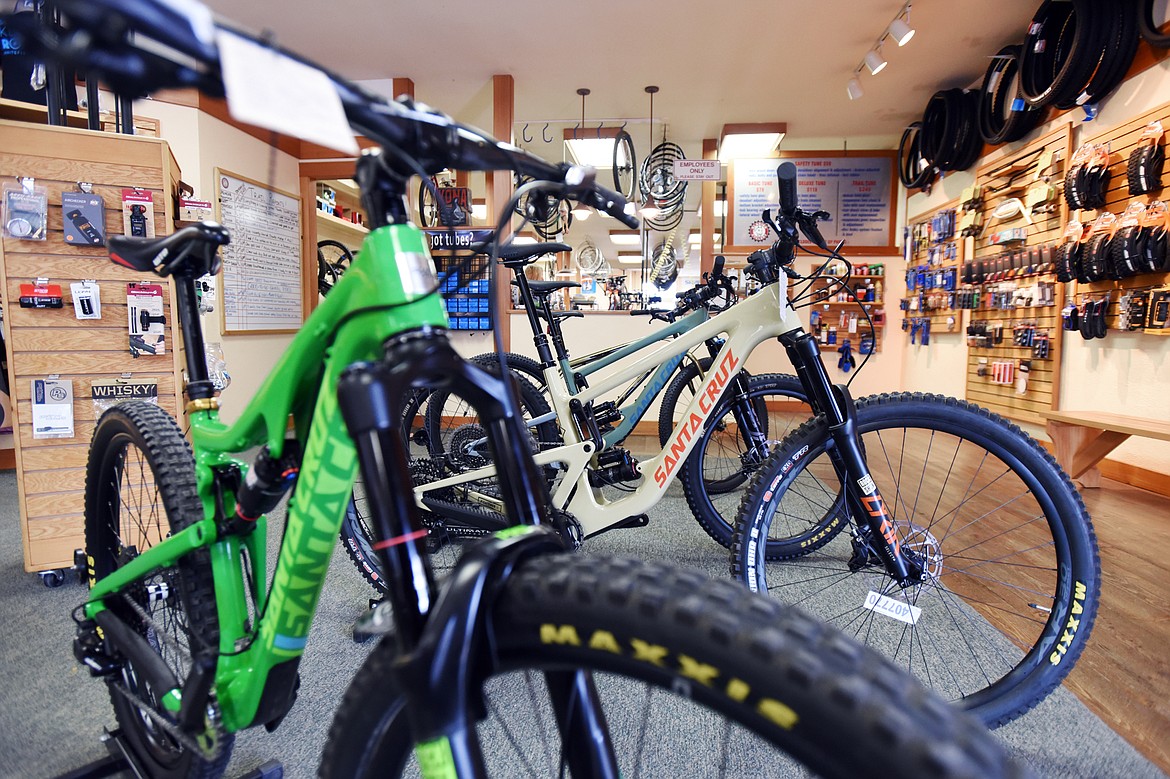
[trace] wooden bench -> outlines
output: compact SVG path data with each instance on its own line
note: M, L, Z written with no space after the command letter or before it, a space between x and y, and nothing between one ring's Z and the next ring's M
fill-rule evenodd
M1170 441L1170 422L1151 420L1110 413L1089 411L1046 411L1041 413L1047 420L1047 431L1054 444L1056 459L1071 477L1078 480L1085 488L1099 488L1101 476L1097 464L1130 436L1137 436Z

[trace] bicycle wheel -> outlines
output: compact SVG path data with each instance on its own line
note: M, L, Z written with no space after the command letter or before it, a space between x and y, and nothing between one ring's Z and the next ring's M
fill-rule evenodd
M612 166L614 189L627 200L631 200L634 194L638 168L632 138L626 131L620 130L614 140Z
M728 548L732 541L743 487L791 429L808 419L811 413L798 379L792 375L766 374L759 376L749 376L747 397L734 397L730 388L698 432L698 443L680 467L679 479L689 506L697 521L714 540ZM660 438L667 447L673 433L684 421L680 417L701 382L700 369L707 370L710 360L703 360L698 367L691 362L681 369L664 394L659 417ZM747 436L748 424L743 415L744 402L750 404L764 439L753 443Z
M1083 650L1094 620L1099 594L1100 563L1090 519L1077 491L1052 457L1015 425L970 403L934 395L896 394L864 399L857 404L858 424L872 474L895 524L902 550L925 566L925 580L903 590L891 579L845 511L836 509L841 486L825 449L829 437L822 417L812 420L793 433L759 472L745 494L732 553L732 571L753 589L797 605L890 656L945 697L956 701L993 727L1028 711L1065 677ZM768 564L760 553L760 540L791 545L795 559ZM837 522L812 544L812 552L799 546L809 540L809 516Z
M733 583L707 581L699 574L631 560L556 555L526 561L506 584L492 613L494 662L481 681L485 716L476 729L490 776L565 776L564 754L579 745L562 743L542 672L581 669L592 672L622 776L793 776L800 762L826 777L882 776L991 777L1015 774L999 745L971 718L948 706L880 657L794 610L750 595ZM391 668L396 658L393 641L383 641L351 682L331 726L320 769L320 777L419 776L407 720Z
M107 410L99 420L92 439L86 473L85 502L86 547L95 581L109 575L145 550L202 517L202 506L195 487L194 460L177 422L158 406L133 400ZM128 657L119 677L109 680L111 700L119 726L153 777L220 777L230 757L233 737L221 734L217 756L209 761L174 737L174 717L166 714L159 697L177 683L187 680L193 650L217 647L219 630L208 550L202 548L182 557L176 565L152 573L122 595L107 598L107 606L139 633L161 658L173 679L159 685L159 670L150 663L140 668ZM124 691L150 706L149 715L125 695Z
M420 226L425 228L441 226L442 218L441 208L431 186L437 187L437 183L432 176L429 187L426 180L420 180L417 204L418 204L419 222Z
M477 413L464 398L448 392L435 392L426 400L425 427L431 457L440 473L448 475L482 467L490 463L490 455L483 429L479 423ZM551 409L539 389L524 377L514 373L518 386L522 414L528 420L552 414ZM533 451L559 445L563 441L555 417L531 428ZM475 356L469 360L490 373L498 375L499 369L498 355L492 353Z
M318 241L317 247L318 267L318 290L321 295L326 295L341 276L348 268L354 257L350 249L340 242L329 239Z

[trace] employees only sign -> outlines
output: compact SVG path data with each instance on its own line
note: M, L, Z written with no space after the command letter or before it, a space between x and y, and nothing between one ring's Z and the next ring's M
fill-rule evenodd
M703 180L718 181L721 177L721 163L717 160L701 160L682 159L673 161L673 169L674 177L679 180Z

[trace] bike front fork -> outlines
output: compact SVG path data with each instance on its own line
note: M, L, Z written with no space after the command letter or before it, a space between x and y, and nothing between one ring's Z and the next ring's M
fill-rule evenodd
M861 535L850 565L860 567L866 563L870 552L876 553L889 575L903 588L919 584L925 576L924 565L902 548L894 520L870 473L857 425L856 406L846 386L832 384L823 363L818 343L810 334L798 329L780 337L812 406L814 414L824 414L830 438L826 443L826 449L843 489L845 504Z

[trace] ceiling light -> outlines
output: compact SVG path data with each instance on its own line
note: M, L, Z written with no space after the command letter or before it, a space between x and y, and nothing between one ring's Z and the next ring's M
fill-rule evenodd
M632 202L627 202L623 209L624 214L630 216L636 215L637 211L636 203Z
M697 232L692 232L689 236L688 241L691 246L699 246L702 240L701 233ZM718 231L713 234L713 243L718 244L721 240L721 235Z
M888 64L877 49L872 49L865 55L864 62L872 75L876 75L882 71Z
M748 123L726 124L722 128L717 158L723 163L738 158L755 158L771 156L786 134L786 124L777 122L771 123Z
M619 128L582 128L577 130L578 137L574 139L574 129L564 129L564 142L573 161L579 165L587 165L594 168L609 169L613 166L614 140Z
M571 277L575 275L575 273L572 269L564 268L566 269L557 270L553 275L556 277Z
M661 212L661 210L656 203L656 201L648 200L646 204L639 211L640 216L644 218L651 219L658 217Z
M618 252L617 257L618 264L631 265L640 265L643 261L643 255L639 252Z
M861 85L858 79L854 77L847 83L847 92L850 100L856 100L863 96L864 93Z
M726 201L720 199L716 199L713 204L713 213L716 218L723 218L726 214ZM700 205L696 214L701 218L703 214L703 210Z
M637 246L642 244L642 234L637 230L616 230L609 232L610 241L615 245Z
M906 45L913 37L916 31L901 17L897 17L890 25L888 29L888 33L900 47Z
M590 208L581 204L577 204L571 211L571 212L575 220L585 221L594 212Z
M536 237L531 235L525 235L521 234L515 236L511 239L511 243L517 245L525 245L536 244L538 241Z

